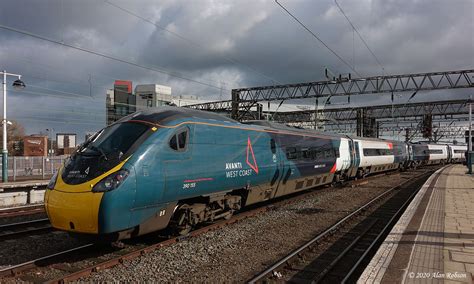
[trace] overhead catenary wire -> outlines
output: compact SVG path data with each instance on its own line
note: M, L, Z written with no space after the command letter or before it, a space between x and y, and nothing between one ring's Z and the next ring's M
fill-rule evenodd
M90 49L85 48L77 46L56 40L50 38L12 27L6 25L0 24L0 28L2 29L21 34L52 43L74 49L91 54L108 59L122 63L139 68L159 73L198 84L220 90L222 88L219 86L213 85L205 82L193 79L183 76L174 73L166 70L158 69L153 67L142 65L138 63L130 61L114 56ZM229 89L225 91L230 91Z
M77 79L82 80L82 75L93 76L94 81L99 81L98 77L102 77L114 80L119 80L120 78L108 74L102 73L96 71L92 72L87 72L86 70L84 74L75 74L71 76L71 74L65 74L64 70L61 71L61 76L65 76L71 79L75 80ZM25 62L30 65L35 65L39 68L46 70L48 69L56 72L63 67L49 65L41 62L37 62L30 59L26 59L20 56L16 56L13 54L9 54L9 57L15 58L15 62L17 60ZM81 85L85 86L90 87L89 81L65 81L57 79L54 79L35 76L27 73L21 74L25 77L38 79L42 81L47 81L71 85ZM104 87L92 84L92 88L102 88ZM103 79L101 81L109 83L111 81ZM30 86L30 84L27 85Z
M152 21L134 12L108 0L104 0L104 2L132 16L150 24L184 41L190 45L197 47L203 50L207 50L205 46L180 34L170 30L165 27L163 27ZM275 79L259 71L254 68L235 59L227 56L220 55L220 57L228 62L232 63L232 64L245 66L245 67L253 72L262 76L270 80L275 83L282 84L282 83Z
M308 32L315 38L334 55L351 70L360 77L363 77L360 73L356 71L353 67L336 52L330 47L317 35L312 31L295 16L287 9L280 3L276 0L275 1L276 5L277 4L289 15L299 24Z
M67 117L74 116L86 116L89 120L92 119L100 117L101 118L105 118L106 114L103 112L97 111L93 112L87 111L82 111L65 109L49 108L43 108L39 107L34 109L30 110L42 111L44 110L44 113L51 114L51 113L62 114L67 114ZM29 110L31 109L23 109L22 107L22 110Z
M9 57L15 58L15 61L22 61L26 63L30 66L31 65L36 65L37 69L42 69L46 75L45 77L41 77L38 75L32 75L28 73L23 72L22 75L23 77L34 78L43 81L55 82L56 83L72 85L80 85L89 86L89 84L85 82L75 81L67 81L56 79L48 78L47 69L48 69L56 71L61 67L54 67L43 63L35 62L29 59L26 59L22 57L13 55L14 54L9 54ZM64 72L61 72L61 75L69 79L73 78L74 80L79 79L76 77L69 77L69 75L65 75ZM30 72L34 72L32 71L30 70Z
M53 89L40 86L36 85L28 84L28 87L36 88L48 91L52 91L57 92L63 94L65 94L77 96L88 98L91 98L91 96L81 95L76 93L63 91L61 90Z
M30 117L14 116L13 119L16 120L27 121L38 122L38 121L51 123L64 124L68 124L87 125L94 125L98 127L96 128L100 128L104 127L99 125L102 124L97 122L98 121L90 122L80 121L62 120L46 119L35 117ZM104 126L105 124L105 119L103 124Z
M48 96L60 98L69 99L69 100L72 99L76 100L79 99L85 99L90 101L99 100L99 98L91 98L90 96L84 95L79 95L72 97L59 94L46 93L33 91L29 90L18 90L11 88L7 88L8 92L24 93L29 94L44 96Z
M68 99L68 100L72 99L77 100L85 100L89 102L96 101L100 102L104 102L105 101L105 97L90 97L89 95L74 93L70 93L77 95L73 97L69 96L65 96L60 94L45 93L22 89L23 90L19 90L12 88L11 88L6 89L10 92L19 93L24 93L43 96L49 96L64 99ZM114 105L137 107L137 105L124 103L114 102ZM47 89L50 90L55 91L57 90L51 89ZM100 87L95 87L98 88Z
M88 102L104 102L106 98L98 97L91 97L87 95L84 95L76 93L70 93L76 95L74 97L48 93L38 92L23 89L19 90L12 88L7 88L8 92L19 93L24 93L43 96L48 96L67 99L76 99L85 100ZM69 111L63 111L63 113L78 114L101 114L106 115L102 110L94 112L86 112L74 110ZM135 105L126 103L114 102L112 105L126 106L131 107L140 108L140 106ZM53 108L49 108L44 110L49 110ZM56 91L53 89L47 89L49 90ZM67 106L72 108L73 106Z
M344 11L337 1L338 0L334 0L334 1L336 5L339 9L342 14L346 19L349 23L353 29L353 31L355 31L365 46L374 58L379 66L381 67L382 71L385 75L388 75L384 67L381 63L380 61L372 50L359 32L357 28L352 22L349 18L345 13Z

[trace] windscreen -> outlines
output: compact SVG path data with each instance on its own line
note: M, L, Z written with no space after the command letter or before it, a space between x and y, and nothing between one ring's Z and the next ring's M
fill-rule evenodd
M138 123L125 122L123 123L115 124L101 130L93 136L82 145L78 149L70 158L66 163L62 175L63 181L68 184L80 184L96 177L111 169L131 155L146 137L148 132L149 126Z

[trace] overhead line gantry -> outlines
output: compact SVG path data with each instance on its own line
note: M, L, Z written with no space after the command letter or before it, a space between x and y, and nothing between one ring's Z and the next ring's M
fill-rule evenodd
M469 88L474 87L473 79L474 73L474 69L464 70L394 75L382 76L375 76L363 78L344 78L340 77L335 80L317 81L313 82L266 86L235 89L232 90L232 100L193 105L188 107L204 110L226 110L230 109L232 118L240 120L247 116L251 108L256 106L259 102L268 101L298 99L339 96L348 96L368 94L377 94L407 92L413 92L437 90Z

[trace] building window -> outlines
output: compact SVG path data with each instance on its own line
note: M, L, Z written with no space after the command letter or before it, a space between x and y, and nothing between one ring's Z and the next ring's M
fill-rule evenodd
M123 106L117 106L116 109L116 114L119 115L123 116L128 114L128 112L127 107Z

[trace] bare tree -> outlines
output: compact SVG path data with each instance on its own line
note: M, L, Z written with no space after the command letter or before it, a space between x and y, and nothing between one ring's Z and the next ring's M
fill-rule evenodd
M21 155L22 151L23 139L25 135L25 130L23 126L19 123L16 121L10 121L13 123L7 125L8 152L12 155ZM2 141L3 137L3 132L0 131L0 141Z

